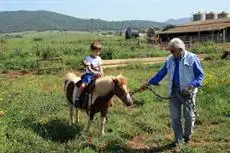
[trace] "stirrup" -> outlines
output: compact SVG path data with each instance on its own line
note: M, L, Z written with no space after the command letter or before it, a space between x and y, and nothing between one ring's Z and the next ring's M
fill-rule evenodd
M80 103L80 98L76 98L74 104L75 109L76 108L80 108L81 104Z

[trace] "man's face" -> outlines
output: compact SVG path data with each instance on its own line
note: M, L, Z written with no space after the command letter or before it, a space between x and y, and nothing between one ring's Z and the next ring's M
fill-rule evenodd
M181 56L181 49L178 49L172 46L171 47L170 46L168 50L170 51L174 58L177 58Z

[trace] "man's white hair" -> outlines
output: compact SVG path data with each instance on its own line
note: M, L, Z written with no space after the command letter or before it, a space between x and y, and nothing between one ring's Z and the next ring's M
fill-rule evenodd
M173 40L172 38L168 44L169 47L174 47L178 49L182 49L184 51L185 49L185 45L183 41L181 39L177 38L173 38Z

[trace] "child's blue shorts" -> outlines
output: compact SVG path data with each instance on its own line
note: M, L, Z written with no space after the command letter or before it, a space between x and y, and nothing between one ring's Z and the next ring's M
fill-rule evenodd
M81 78L82 82L86 84L89 84L93 79L94 81L94 76L93 75L89 73L85 73Z

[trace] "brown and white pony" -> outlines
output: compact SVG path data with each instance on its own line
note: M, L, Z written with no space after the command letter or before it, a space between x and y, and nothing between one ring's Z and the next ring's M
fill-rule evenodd
M106 123L108 109L111 105L111 98L115 95L124 103L128 106L132 105L133 101L131 98L127 88L127 79L120 75L115 77L111 76L102 77L97 79L95 83L95 87L93 90L92 95L89 95L89 105L88 110L89 116L89 120L87 128L87 132L89 130L91 123L94 117L95 113L100 112L101 114L101 129L102 135L105 135L104 129L105 121ZM70 118L70 123L72 124L76 122L76 121L79 122L79 108L75 108L73 104L74 104L77 92L78 92L78 88L75 84L80 80L80 77L78 77L74 74L72 73L68 73L65 78L65 86L64 88L66 96L68 101Z

